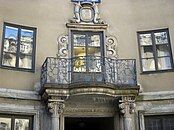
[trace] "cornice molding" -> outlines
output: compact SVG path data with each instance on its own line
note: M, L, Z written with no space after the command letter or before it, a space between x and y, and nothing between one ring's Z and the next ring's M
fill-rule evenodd
M148 92L140 93L138 97L137 96L136 101L144 101L159 100L169 100L174 99L174 91L170 90L172 91L164 91L152 92Z
M108 28L108 24L85 24L71 23L66 23L66 27L69 28L81 30L79 29L107 29Z
M39 94L35 91L30 91L20 90L12 89L0 88L0 98L10 98L14 99L29 100L40 100L40 98Z
M48 87L46 88L44 94L43 93L42 97L46 96L51 97L49 96L59 97L79 95L88 95L92 94L101 95L105 95L113 97L128 96L137 96L139 92L139 89L137 88L128 88L130 87L126 88L125 87L123 88L112 88L114 87L110 88L100 87L99 86L95 87L96 86L90 86L92 87L87 87L73 88L75 87L67 88L59 88L53 87L55 88Z

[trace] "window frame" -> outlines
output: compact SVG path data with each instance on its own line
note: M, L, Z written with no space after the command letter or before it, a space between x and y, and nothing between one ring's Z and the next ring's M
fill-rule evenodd
M172 52L170 37L169 30L168 28L166 28L162 29L151 30L145 31L138 31L137 34L138 45L139 53L140 66L141 74L155 73L162 72L169 72L174 71L173 57ZM157 64L158 60L157 60L158 58L156 48L155 40L154 35L154 33L158 33L160 32L165 32L167 33L167 37L168 43L167 42L168 47L169 51L168 49L170 60L171 64L171 69L167 69L161 70L163 69L158 69L158 62ZM143 34L151 34L152 45L153 53L152 51L154 58L153 57L155 65L155 70L153 70L143 71L143 64L142 59L149 59L147 58L142 58L141 46L140 43L141 45L140 40L140 35ZM164 55L163 57L165 57Z
M94 47L92 46L87 45L89 44L89 41L88 36L93 35L91 34L96 34L100 36L100 44L99 49L100 47L100 52L101 56L100 56L102 60L102 64L104 64L105 51L103 50L105 50L104 43L104 36L103 31L83 31L71 30L71 44L72 42L71 47L71 53L70 55L72 60L74 58L74 54L73 56L74 51L74 47L75 47L77 46L74 46L73 37L74 34L80 34L85 35L85 42L86 40L85 46L81 46L84 47L85 47L86 57L90 56L89 55L88 50L87 52L89 46L90 47ZM87 63L86 66L86 71L78 72L74 71L73 67L71 68L73 71L73 72L78 73L101 73L99 72L90 72L88 66L88 62L85 63ZM101 72L103 72L103 68L101 64L102 69L101 67Z
M11 130L14 130L15 126L15 119L28 119L29 121L29 130L33 130L33 125L34 123L33 122L34 120L32 115L21 115L11 114L13 115L7 114L0 114L0 118L7 118L11 119Z
M35 71L35 59L36 55L35 57L36 51L36 38L37 28L33 27L31 27L20 25L15 24L11 23L4 22L3 29L2 41L1 54L0 67L4 69L8 69L12 70L23 71L30 72L34 73ZM17 49L16 53L15 57L16 55L16 60L15 67L11 66L7 66L2 64L3 60L4 44L5 38L5 34L6 26L8 26L13 27L18 29L17 42ZM31 69L25 68L21 68L19 67L19 63L20 49L19 51L20 47L20 41L21 43L20 39L22 38L20 38L21 34L21 29L31 30L33 31L33 35L32 54L31 53L32 60Z
M147 123L146 125L147 120L152 119L157 120L157 118L160 122L159 127L163 130L165 130L166 126L166 123L163 121L166 119L173 118L174 118L174 115L170 114L171 115L145 115L144 118L144 122L145 130L146 130ZM166 118L166 117L167 117L168 118Z

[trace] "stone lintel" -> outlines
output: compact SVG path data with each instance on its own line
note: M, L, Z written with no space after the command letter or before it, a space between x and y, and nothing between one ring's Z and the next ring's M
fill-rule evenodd
M108 25L106 24L89 24L83 23L85 24L73 23L66 23L67 28L78 29L78 30L81 29L95 29L93 30L98 29L105 29L105 31L108 27Z

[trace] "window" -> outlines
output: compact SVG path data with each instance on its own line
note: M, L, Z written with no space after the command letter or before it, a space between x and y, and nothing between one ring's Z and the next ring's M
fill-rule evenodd
M3 38L2 47L1 62L1 66L4 68L11 68L19 70L23 70L34 71L35 65L35 52L36 34L36 29L34 28L21 26L7 23L4 23L4 27Z
M103 48L101 47L102 33L96 32L74 32L73 35L73 48L72 52L73 52L72 56L74 59L74 64L73 71L76 72L101 72L101 58L103 55L102 50Z
M32 117L30 116L26 116L10 115L0 115L0 130L33 130L32 125Z
M173 115L170 115L166 116L145 116L145 130L174 130L174 117Z
M173 69L173 65L172 54L170 44L169 32L168 29L160 29L162 30L148 31L142 32L138 32L138 37L140 54L142 70L142 72L156 71L169 70Z
M103 33L101 32L92 32L88 31L84 32L78 31L72 31L72 68L73 72L71 76L72 76L72 82L82 82L80 81L87 82L94 82L96 81L101 82L103 81L103 77L102 70L104 60L103 41Z

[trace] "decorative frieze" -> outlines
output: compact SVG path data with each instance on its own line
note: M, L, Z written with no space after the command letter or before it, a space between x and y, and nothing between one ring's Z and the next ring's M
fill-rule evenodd
M65 113L113 113L116 111L114 109L108 108L66 108L65 111Z

